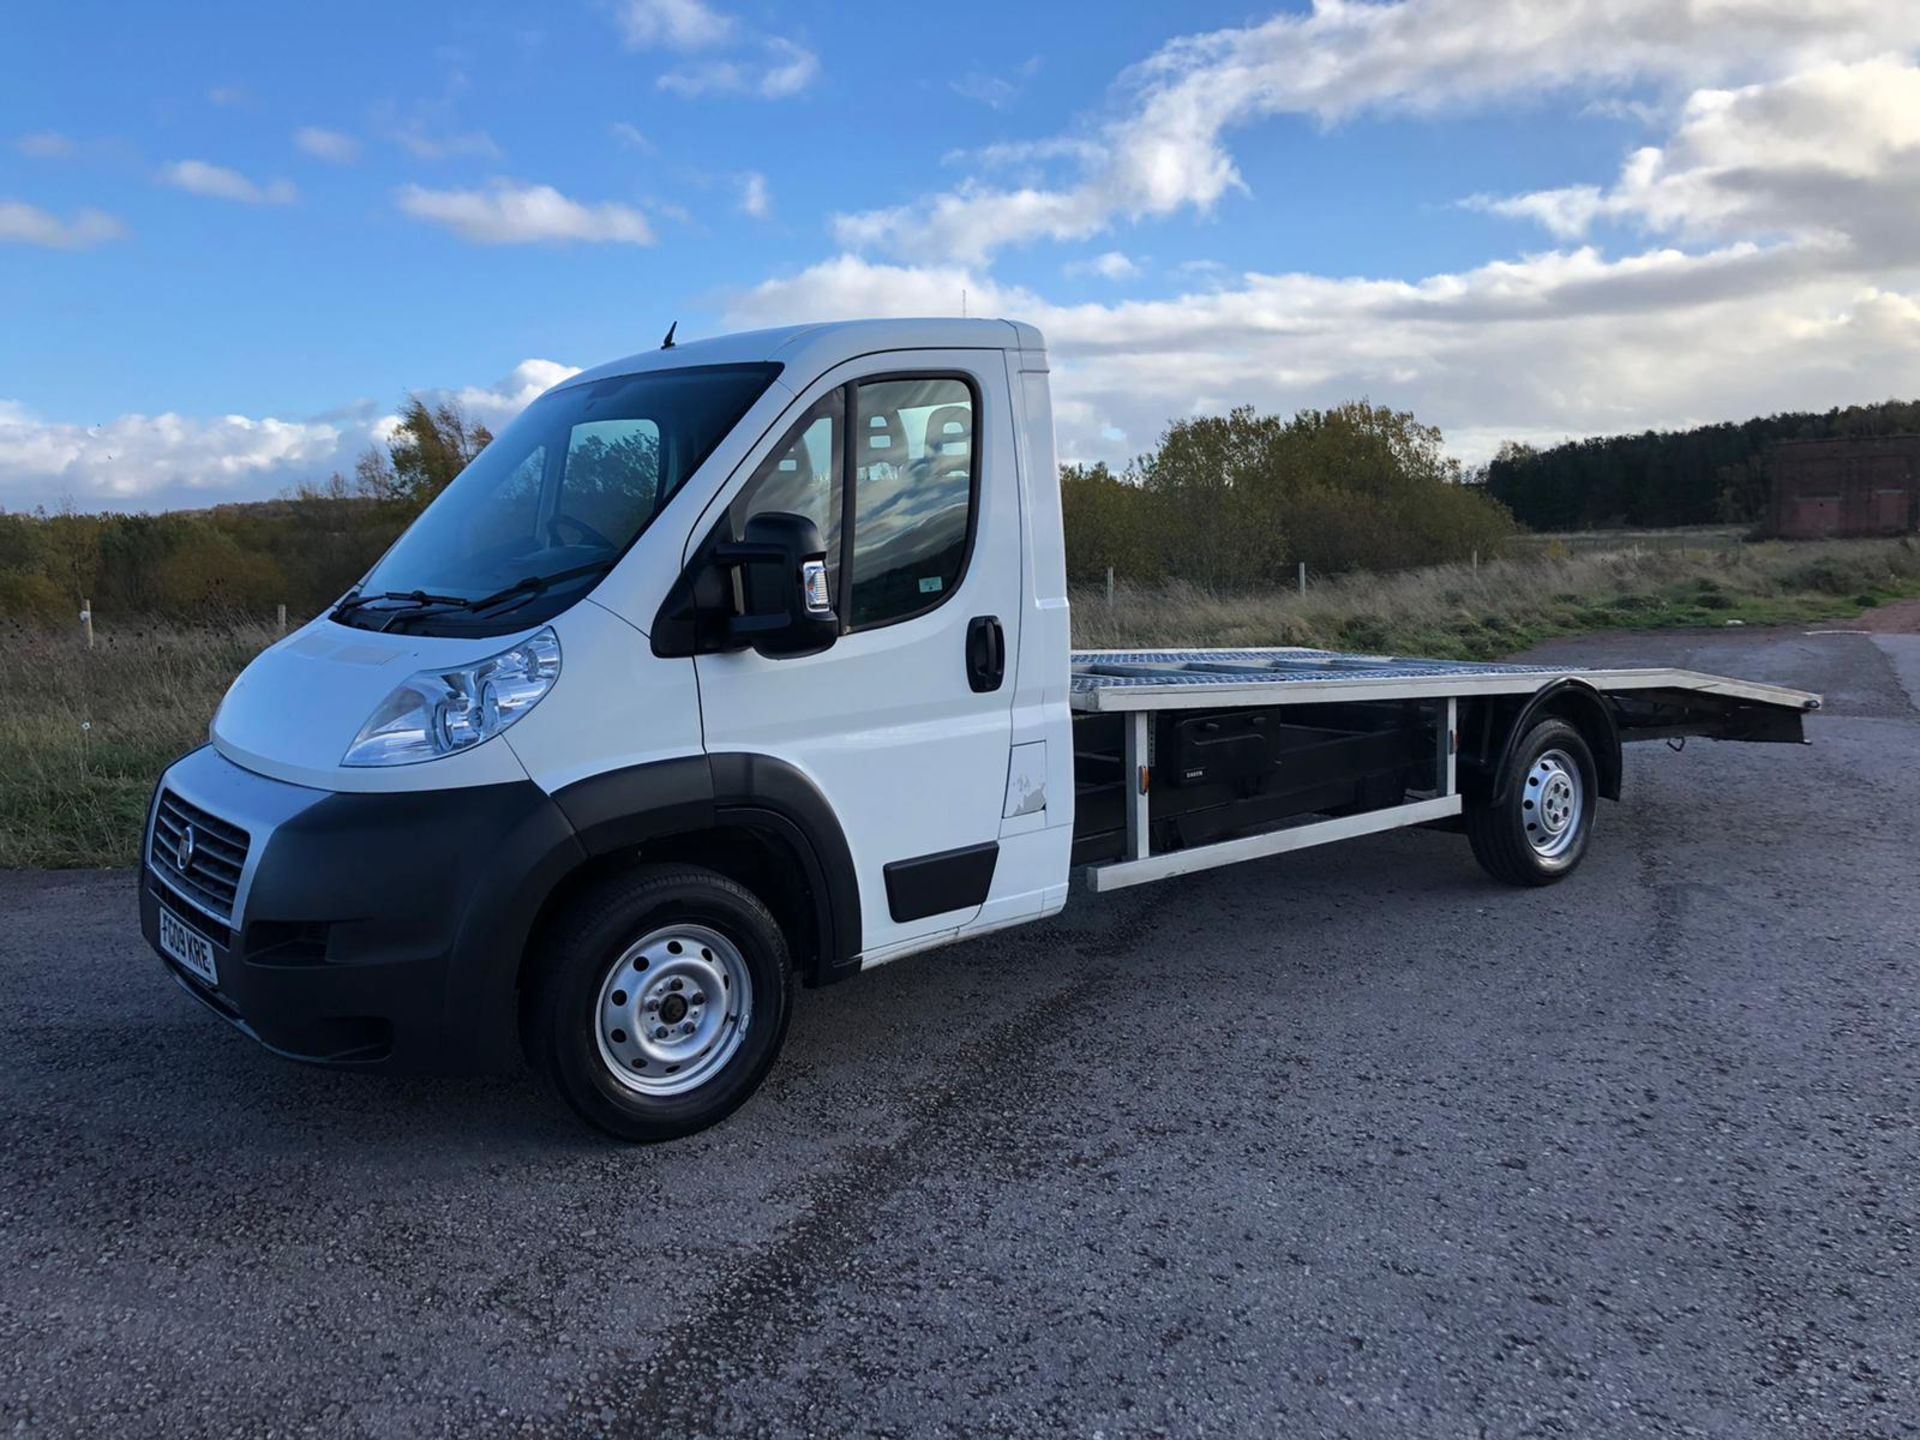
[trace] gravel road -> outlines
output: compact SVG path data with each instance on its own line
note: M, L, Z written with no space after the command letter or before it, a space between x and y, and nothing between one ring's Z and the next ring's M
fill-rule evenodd
M1920 982L1920 637L1789 631L1586 638L1539 652L1576 663L1682 663L1826 692L1809 747L1635 746L1623 804L1602 809L1591 859L1565 886L1521 893L1485 882L1458 836L1408 832L1072 904L1060 921L925 957L802 998L786 1053L761 1095L720 1129L664 1148L620 1149L581 1132L531 1080L399 1081L316 1072L278 1062L198 1009L143 948L127 873L0 874L0 1431L243 1435L618 1433L1898 1436L1920 1432L1920 1140L1916 1139Z

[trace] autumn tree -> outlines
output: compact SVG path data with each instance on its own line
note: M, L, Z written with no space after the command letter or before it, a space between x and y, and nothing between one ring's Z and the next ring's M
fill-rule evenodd
M493 439L486 425L469 419L458 402L450 399L431 407L417 395L408 396L384 445L375 442L362 455L355 466L356 490L362 496L417 511L443 490Z

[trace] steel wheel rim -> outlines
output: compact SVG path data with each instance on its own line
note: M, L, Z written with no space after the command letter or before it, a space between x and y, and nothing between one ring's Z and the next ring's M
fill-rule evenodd
M741 1049L751 1016L753 982L740 949L722 933L701 925L677 924L655 929L627 948L605 973L592 1016L599 1055L606 1069L624 1089L659 1098L686 1093L718 1075Z
M1541 753L1530 767L1523 786L1521 818L1529 845L1543 860L1562 858L1577 841L1584 817L1586 802L1580 769L1568 753L1554 748Z

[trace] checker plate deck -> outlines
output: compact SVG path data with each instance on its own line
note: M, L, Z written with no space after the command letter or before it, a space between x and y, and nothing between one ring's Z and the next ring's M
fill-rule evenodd
M1702 690L1808 710L1818 707L1818 697L1795 691L1670 668L1593 670L1502 662L1465 662L1357 654L1292 647L1268 649L1077 651L1071 657L1070 700L1074 709L1098 711L1326 702L1330 701L1530 693L1564 677L1581 680L1600 690L1667 688Z

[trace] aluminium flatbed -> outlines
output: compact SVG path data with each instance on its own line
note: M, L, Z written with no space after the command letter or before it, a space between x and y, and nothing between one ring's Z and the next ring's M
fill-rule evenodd
M1384 830L1419 825L1458 825L1469 804L1499 800L1502 763L1532 722L1554 716L1572 723L1594 754L1601 796L1618 798L1622 742L1692 736L1787 743L1802 741L1802 716L1819 708L1822 697L1792 689L1668 667L1587 669L1502 662L1455 662L1288 647L1265 649L1162 649L1079 651L1071 656L1070 703L1075 718L1076 826L1074 855L1093 890L1105 891Z

